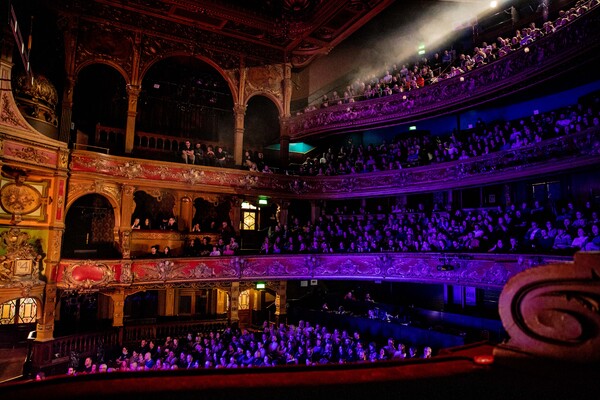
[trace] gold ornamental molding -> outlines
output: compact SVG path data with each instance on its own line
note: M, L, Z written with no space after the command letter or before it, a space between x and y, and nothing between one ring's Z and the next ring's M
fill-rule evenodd
M97 290L108 285L115 280L115 272L113 268L106 264L89 260L79 263L65 265L62 274L62 279L58 282L57 287L63 289L80 291L88 291Z

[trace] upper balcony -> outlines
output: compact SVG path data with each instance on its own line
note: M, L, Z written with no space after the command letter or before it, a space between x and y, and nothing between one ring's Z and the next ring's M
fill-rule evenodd
M291 117L289 123L289 135L292 140L298 140L319 135L362 130L414 122L467 109L496 99L539 86L558 76L566 76L577 68L587 64L589 67L597 58L600 45L600 26L598 22L600 7L596 7L587 13L551 34L492 63L475 69L465 74L433 84L417 90L354 103L337 105Z
M70 169L73 178L111 180L119 184L127 181L132 185L152 187L160 182L161 187L189 191L192 186L195 191L209 193L270 196L283 199L301 198L306 199L337 199L422 193L504 182L551 174L574 169L594 166L600 162L600 127L593 127L581 132L535 143L519 148L502 151L468 159L406 169L328 177L294 176L271 174L212 167L206 167L147 160L139 160L76 150L71 155Z

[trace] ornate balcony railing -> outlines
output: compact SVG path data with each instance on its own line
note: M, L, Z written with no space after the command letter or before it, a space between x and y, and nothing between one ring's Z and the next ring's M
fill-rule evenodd
M80 291L97 290L119 287L138 289L153 287L162 287L166 284L185 286L212 286L230 281L269 281L310 279L347 280L378 280L460 285L501 289L509 278L524 269L548 263L570 261L572 257L532 255L410 253L326 254L220 257L100 261L62 260L57 269L56 283L60 289Z
M600 42L600 24L597 19L600 14L600 6L595 8L554 33L510 54L495 62L460 76L445 80L417 90L365 101L333 106L292 117L289 122L290 135L292 139L304 138L326 132L361 130L382 126L411 122L460 110L531 87L558 75L563 74L577 66L596 58Z
M180 164L132 159L76 150L72 154L70 167L73 179L92 174L90 178L108 181L111 177L118 185L127 179L132 185L145 186L154 186L158 180L163 188L194 190L224 194L268 195L277 198L332 199L417 193L453 189L460 187L496 183L559 172L572 169L600 164L600 127L594 127L585 131L521 147L463 160L405 169L370 173L342 175L330 177L292 176Z

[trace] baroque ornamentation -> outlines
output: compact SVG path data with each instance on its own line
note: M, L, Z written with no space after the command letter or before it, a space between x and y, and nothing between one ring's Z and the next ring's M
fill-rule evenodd
M206 264L202 263L198 263L194 268L190 270L190 278L197 279L203 279L212 278L216 277L214 269L209 267Z
M25 129L28 129L28 127L23 120L21 116L16 113L11 106L12 102L11 102L7 93L2 94L2 107L0 111L0 121L8 125Z
M40 261L43 255L41 247L35 246L29 242L30 236L27 232L23 232L17 228L10 228L0 234L0 242L6 253L0 257L0 285L4 287L11 286L27 281L38 282L39 278Z
M27 147L23 147L20 149L14 150L13 153L14 156L23 160L32 162L38 164L45 164L49 161L49 157L33 147L29 146Z
M109 265L90 260L80 263L65 265L62 275L62 281L57 285L66 289L84 291L95 290L105 286L114 281L114 271Z

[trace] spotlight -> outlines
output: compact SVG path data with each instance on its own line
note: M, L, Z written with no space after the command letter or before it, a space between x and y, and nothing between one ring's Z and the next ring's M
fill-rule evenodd
M461 82L464 82L464 77L461 76L460 79Z
M525 53L529 53L530 50L529 47L525 47L524 50Z
M497 7L497 3L498 5L497 1L491 1L490 3L490 7L493 8Z
M407 96L405 95L401 98L404 100L408 99L407 98Z

